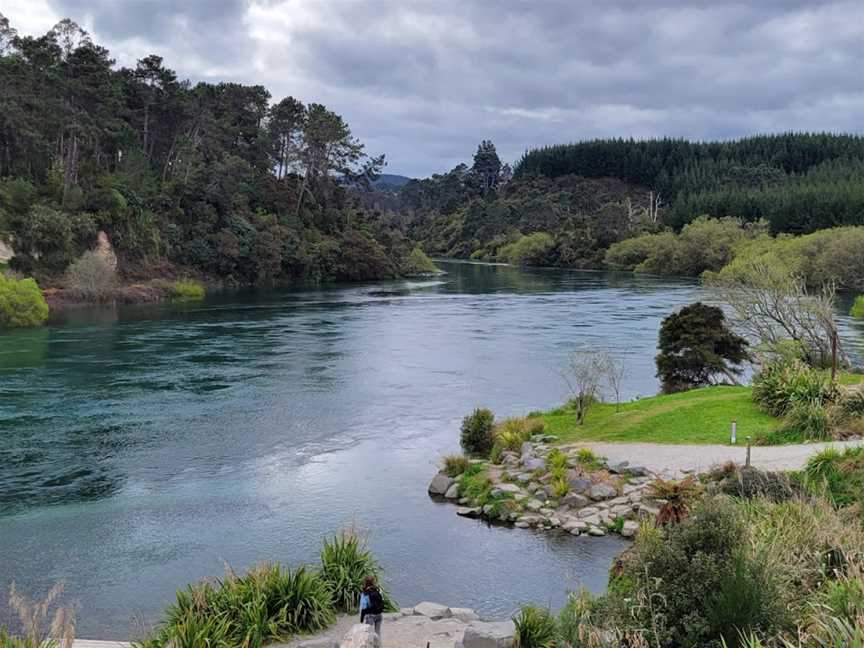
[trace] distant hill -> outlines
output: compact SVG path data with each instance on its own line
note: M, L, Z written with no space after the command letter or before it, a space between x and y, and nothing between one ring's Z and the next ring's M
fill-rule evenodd
M413 178L395 174L382 174L371 184L378 189L397 191L410 181Z

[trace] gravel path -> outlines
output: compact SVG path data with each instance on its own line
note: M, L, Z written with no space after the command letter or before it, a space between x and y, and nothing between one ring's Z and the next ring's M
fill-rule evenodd
M642 465L652 471L672 475L693 471L701 471L730 460L740 464L744 463L746 455L746 447L741 444L734 446L710 445L673 445L642 443L583 443L574 446L589 448L597 454L607 457L610 462L627 461L632 465ZM861 445L863 442L846 442L818 443L782 446L754 446L751 450L751 463L756 467L769 470L793 470L802 468L812 455L828 447L844 448Z

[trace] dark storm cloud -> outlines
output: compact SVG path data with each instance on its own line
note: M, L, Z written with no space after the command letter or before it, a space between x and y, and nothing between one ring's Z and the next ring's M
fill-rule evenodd
M769 1L747 3L654 1L626 2L491 1L415 2L380 0L315 2L292 0L170 2L166 0L50 0L56 11L80 21L85 15L100 41L139 56L150 45L184 76L228 78L266 84L276 98L289 94L324 103L343 114L371 151L388 153L390 171L425 175L469 158L480 139L492 138L505 158L513 160L528 146L599 136L683 136L706 139L785 130L859 131L864 101L864 3Z

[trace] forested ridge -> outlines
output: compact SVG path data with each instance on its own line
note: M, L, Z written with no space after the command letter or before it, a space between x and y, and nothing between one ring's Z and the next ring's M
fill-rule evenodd
M0 14L0 234L15 248L11 268L49 283L95 242L100 229L107 233L119 257L121 273L140 276L190 273L241 284L297 277L321 279L367 279L397 276L411 249L404 236L373 209L363 206L353 189L373 182L383 165L383 156L370 157L342 118L321 104L303 103L291 96L274 102L266 87L233 83L193 83L181 79L157 56L147 56L133 68L117 68L108 50L95 43L80 27L67 18L42 37L20 36Z
M772 234L805 234L832 227L864 224L864 138L856 135L791 133L750 137L726 142L691 142L681 139L636 140L608 139L539 148L524 154L511 173L499 161L491 143L481 145L478 155L495 158L499 173L492 183L478 182L477 156L473 168L461 164L449 172L407 184L401 191L410 233L430 251L440 254L537 265L596 267L602 265L610 245L644 235L678 231L702 216L738 218L743 224L764 222Z

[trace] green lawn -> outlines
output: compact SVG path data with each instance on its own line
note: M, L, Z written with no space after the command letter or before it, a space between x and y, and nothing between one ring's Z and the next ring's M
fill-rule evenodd
M780 421L758 409L751 399L750 387L715 386L669 395L656 396L620 404L620 412L616 412L615 404L597 404L590 409L584 424L578 427L571 411L561 409L541 415L547 426L547 432L558 436L561 442L595 441L711 444L728 444L730 439L730 426L733 419L737 420L738 442L743 444L745 436L750 435L755 439L760 432L766 433L777 428Z

